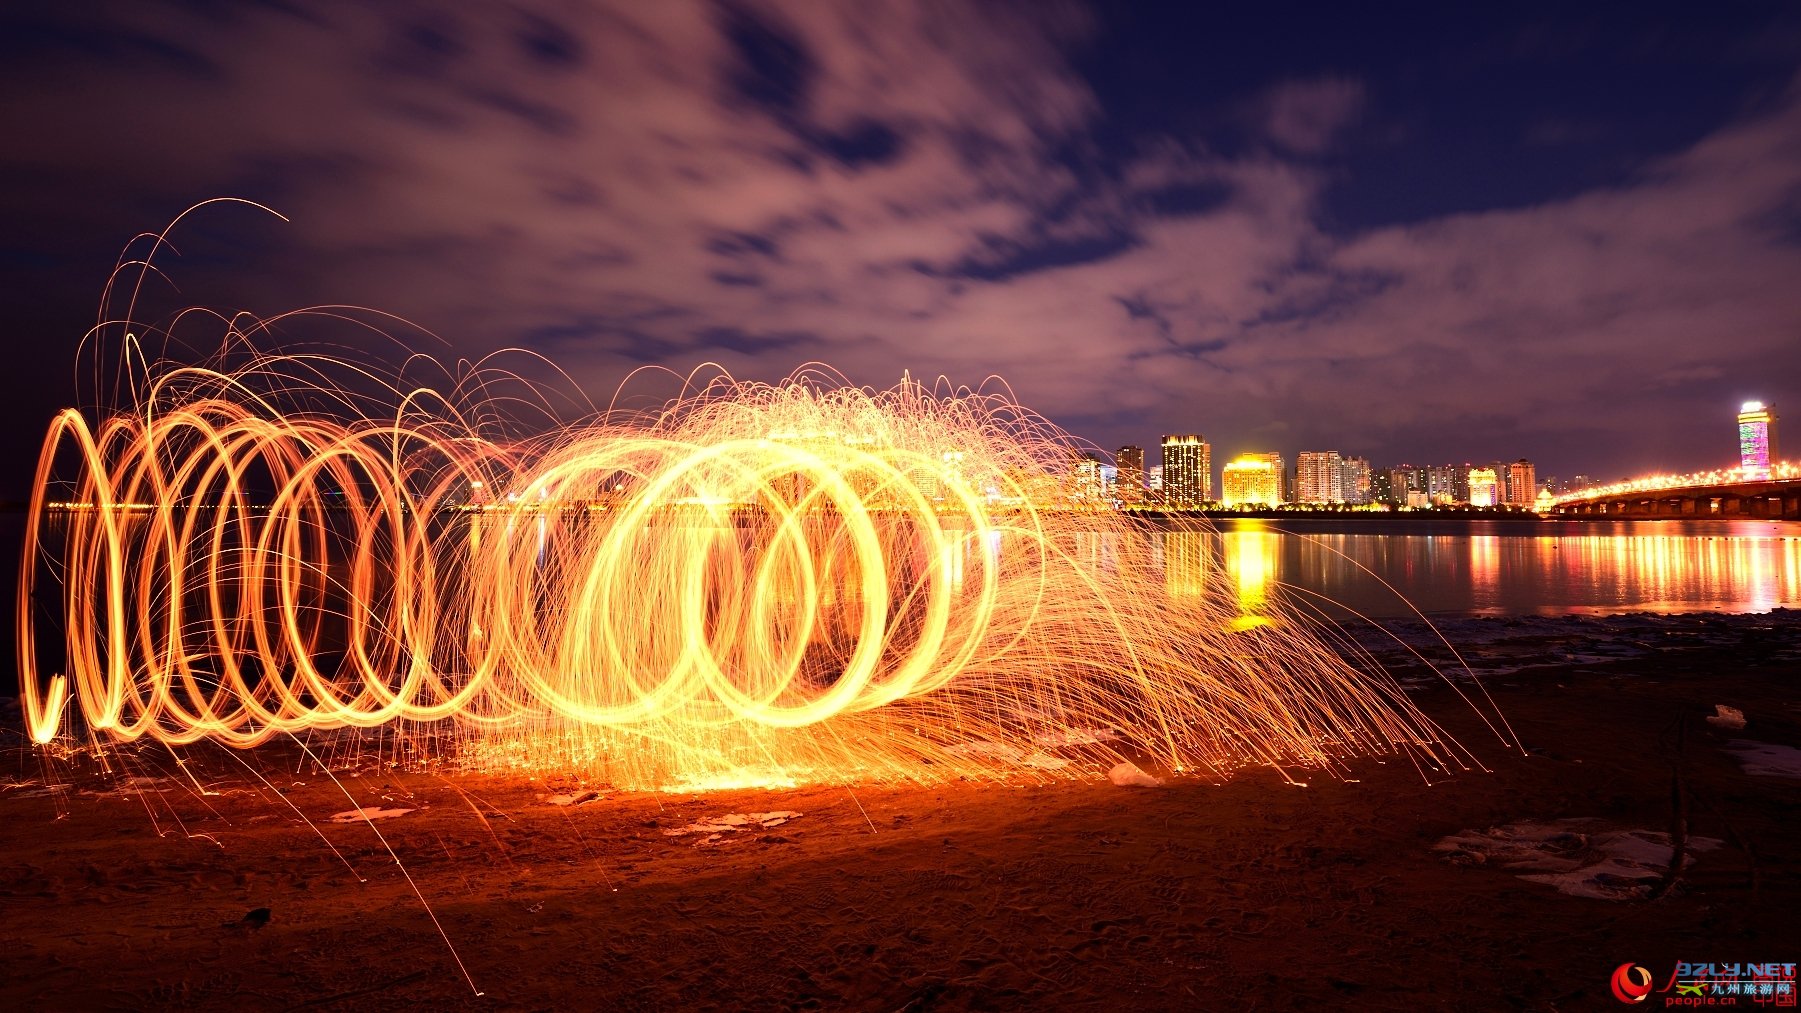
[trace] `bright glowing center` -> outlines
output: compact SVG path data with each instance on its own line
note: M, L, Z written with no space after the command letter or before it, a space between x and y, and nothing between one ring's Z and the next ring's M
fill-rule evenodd
M1383 675L1351 666L1259 587L1233 586L1224 567L1173 575L1162 543L1071 489L1069 438L1007 400L978 395L936 396L911 383L883 392L797 381L775 386L721 382L649 416L585 421L524 438L498 439L465 422L483 410L424 412L452 399L410 392L389 418L282 409L246 391L241 374L179 368L151 380L142 402L92 425L72 409L56 419L41 455L18 616L28 726L40 743L66 728L72 701L85 727L116 739L215 740L242 747L314 729L389 726L430 731L466 759L496 769L588 768L620 784L645 787L1088 770L1125 759L1222 773L1247 762L1324 764L1357 750L1436 756L1439 736ZM52 516L45 507L60 462L79 462L67 508ZM334 393L296 380L285 394L297 402ZM256 364L262 385L294 364L274 357ZM1201 560L1206 548L1170 542L1177 560ZM1245 596L1256 596L1256 624L1239 621ZM61 658L45 678L39 654Z

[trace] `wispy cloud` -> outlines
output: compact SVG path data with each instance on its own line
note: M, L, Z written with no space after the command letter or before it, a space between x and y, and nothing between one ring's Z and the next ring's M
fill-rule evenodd
M1287 151L1300 154L1317 154L1326 150L1340 134L1351 127L1362 112L1366 97L1363 83L1354 79L1334 78L1328 79L1286 82L1271 89L1260 104L1264 130L1268 137Z

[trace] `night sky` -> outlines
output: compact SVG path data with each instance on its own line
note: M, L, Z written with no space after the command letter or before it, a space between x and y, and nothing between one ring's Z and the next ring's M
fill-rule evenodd
M365 305L401 315L444 339L421 349L452 358L516 345L553 357L602 401L633 366L720 363L745 378L776 379L814 359L878 387L909 371L975 385L997 373L1031 406L1105 449L1198 430L1216 451L1335 449L1386 464L1533 457L1542 476L1730 464L1733 412L1748 397L1774 401L1801 439L1801 7L1773 2L1531 10L1513 5L1331 5L888 3L29 3L0 6L0 297L10 363L0 371L0 496L19 497L48 414L76 396L73 356L121 247L207 197L236 196L270 205L290 223L242 205L212 206L184 224L146 303L160 317L192 303L265 315L323 302Z

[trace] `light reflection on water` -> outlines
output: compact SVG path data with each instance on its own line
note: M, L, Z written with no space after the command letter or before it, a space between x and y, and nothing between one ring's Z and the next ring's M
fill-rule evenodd
M1276 600L1285 597L1339 618L1352 612L1378 619L1409 615L1414 607L1433 614L1490 615L1696 611L1761 612L1780 607L1801 607L1801 524L1760 521L1628 521L1458 522L1360 518L1353 520L1222 521L1211 531L1146 528L1135 534L1081 536L1075 549L1088 563L1110 570L1121 564L1120 538L1147 538L1151 571L1143 576L1174 598L1232 594L1241 625L1263 623ZM18 564L23 515L0 514L0 545L12 567ZM957 585L982 569L966 556L977 548L955 542L950 557L939 561ZM0 624L0 650L13 651L11 624ZM979 551L995 554L1007 551L998 532ZM471 548L483 537L479 523L468 526ZM0 677L0 695L10 690L11 679Z
M1221 532L1223 562L1236 589L1241 628L1252 626L1264 619L1269 606L1272 583L1276 581L1281 558L1282 534L1262 529L1242 529Z
M1085 563L1111 572L1122 555L1119 538L1147 538L1152 574L1172 599L1231 594L1242 625L1259 625L1282 597L1338 618L1354 613L1377 619L1411 615L1414 608L1433 614L1490 615L1700 611L1761 612L1780 607L1801 607L1801 525L1760 522L1417 522L1357 520L1344 522L1222 521L1212 530L1175 530L1153 527L1131 534L1078 536L1074 551ZM997 541L987 551L1005 551ZM961 575L961 559L951 569Z
M1375 618L1410 614L1409 602L1424 612L1481 615L1698 611L1755 612L1801 605L1801 525L1764 522L1532 522L1498 525L1481 522L1285 522L1227 521L1215 532L1146 531L1142 536L1158 540L1164 587L1173 596L1202 595L1210 567L1225 567L1243 616L1257 617L1280 587L1339 616L1351 610Z

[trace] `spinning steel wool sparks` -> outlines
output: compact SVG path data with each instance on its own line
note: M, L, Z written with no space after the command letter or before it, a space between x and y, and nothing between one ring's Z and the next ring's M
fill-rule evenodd
M1437 770L1459 765L1464 754L1332 629L1273 601L1246 623L1232 578L1207 552L1165 551L1163 536L1069 488L1074 441L1006 396L906 383L882 392L852 386L819 369L771 386L719 376L652 412L600 411L575 421L505 422L522 381L476 366L422 386L333 355L248 353L237 330L214 363L145 365L138 338L126 341L127 396L97 419L66 409L49 428L38 467L16 612L26 722L38 743L66 734L245 747L314 730L383 728L486 769L581 770L629 787L680 787L1097 771L1125 759L1221 777L1246 763L1329 767L1350 753L1397 753Z
M590 766L625 786L701 785L857 777L935 779L1014 766L1075 771L1127 756L1222 773L1246 762L1328 765L1342 753L1398 751L1443 763L1441 738L1384 676L1351 665L1297 614L1245 629L1227 573L1202 562L1183 595L1157 573L1179 563L1117 513L1077 508L1058 481L1070 455L1067 437L1002 396L933 393L914 383L875 393L809 373L775 386L720 380L647 416L608 413L533 437L501 439L468 422L485 408L423 390L395 391L393 415L330 416L317 406L365 403L363 397L316 382L328 365L307 358L262 357L234 371L173 366L148 377L141 403L91 424L73 409L56 418L40 459L18 615L27 720L35 740L50 741L76 711L88 731L116 739L214 740L242 747L313 729L389 726L446 730L457 753L488 766ZM62 672L37 671L44 626L31 606L52 596L60 605ZM46 513L61 459L80 463L60 513Z

